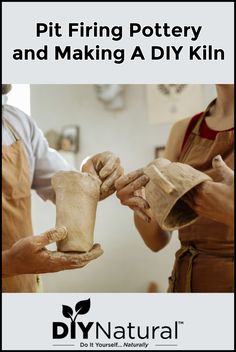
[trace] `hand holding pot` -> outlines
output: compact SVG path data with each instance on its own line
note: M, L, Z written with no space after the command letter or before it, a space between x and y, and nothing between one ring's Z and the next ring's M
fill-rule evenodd
M115 186L117 191L116 195L120 200L121 204L125 205L129 207L142 219L147 222L150 222L149 205L145 198L144 190L144 186L149 182L149 178L144 174L143 169L139 169L121 177L115 182Z
M120 163L120 159L115 155L108 151L101 153L97 154L91 157L86 158L82 163L81 171L84 172L90 173L94 175L99 177L102 182L100 190L100 200L107 198L110 195L115 192L115 182L123 173L123 169Z
M80 268L84 266L101 255L103 252L99 244L95 244L89 252L80 254L76 253L63 253L55 251L49 251L44 247L48 245L66 238L67 234L66 228L62 227L60 228L56 228L37 236L31 236L21 239L14 244L10 249L3 251L2 256L2 267L3 277L8 277L23 274L36 274L54 272L65 270Z
M221 223L223 223L229 226L233 226L234 200L234 171L232 170L225 164L220 155L218 155L212 160L213 167L217 172L219 176L220 182L207 181L197 186L184 197L184 201L199 215Z

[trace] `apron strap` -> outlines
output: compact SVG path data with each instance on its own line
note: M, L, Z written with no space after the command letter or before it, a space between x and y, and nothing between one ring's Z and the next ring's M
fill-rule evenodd
M200 131L200 128L202 123L204 119L208 114L213 105L215 105L216 99L214 99L207 107L203 114L202 115L198 120L192 131L192 133L197 134L195 135L199 135Z
M181 245L180 251L177 258L176 257L176 262L172 273L172 277L170 282L168 292L174 292L175 286L176 281L179 274L178 265L179 259L188 251L188 247L182 246Z
M175 267L174 267L172 275L172 279L169 286L168 292L175 292L175 284L178 279L179 275L179 268L178 263L180 259L184 254L189 253L191 254L190 261L189 259L189 264L186 277L186 283L185 292L191 292L191 284L192 272L193 262L195 258L200 252L192 246L184 246L182 245L180 249L180 251L177 258L176 259Z
M21 139L19 135L10 123L5 119L3 119L3 123L5 127L9 132L10 130L10 132L16 141L19 141Z
M189 262L188 271L187 269L186 283L186 287L185 292L192 292L192 274L193 262L195 258L200 252L195 249L194 247L190 246L189 251L189 252L191 255Z

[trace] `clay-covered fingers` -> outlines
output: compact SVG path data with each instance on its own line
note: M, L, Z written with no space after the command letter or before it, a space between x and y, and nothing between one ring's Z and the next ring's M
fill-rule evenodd
M147 223L151 222L151 218L145 211L141 210L138 208L133 208L135 214L140 218Z
M97 172L94 165L92 158L92 157L88 156L90 157L87 157L82 161L81 166L80 168L82 172L86 172L91 174L95 176L97 176Z
M144 175L143 169L138 169L123 176L118 179L115 183L116 190L118 191L122 189L126 186L140 177Z
M100 196L99 200L103 200L114 193L116 190L114 186L112 187L108 190L107 191L101 190L100 192Z
M84 253L80 254L81 259L85 261L89 261L93 260L97 258L103 254L103 251L100 245L101 244L94 244L92 248L91 248L89 252Z
M103 254L103 250L102 250L100 245L99 244L95 244L89 252L85 253L67 252L69 253L57 252L51 252L46 250L49 257L50 264L49 264L51 273L52 272L74 269L83 267L93 260L94 260Z
M221 156L222 155L218 155L214 157L212 161L212 165L215 170L217 170L218 173L221 177L223 182L227 184L232 184L234 181L234 171L227 166L223 160Z
M133 196L135 197L128 197L120 199L122 205L128 206L131 209L135 212L137 216L138 216L146 222L150 222L151 220L150 215L149 217L148 209L150 209L150 207L146 200L141 197L137 196Z
M123 168L119 165L104 181L101 186L100 191L100 199L104 199L116 191L115 184L116 180L117 180L122 176L124 172Z
M66 227L56 227L58 228L51 229L40 235L35 236L31 237L32 244L36 246L35 247L36 249L40 249L54 242L57 242L62 240L66 238L68 234Z
M96 166L96 170L98 170L99 176L102 180L106 178L113 173L113 171L117 169L120 165L120 159L114 154L110 152L104 152L99 154L98 154ZM102 163L102 168L101 166Z
M76 258L73 258L70 269L76 268L80 268L83 267L89 263L93 260L97 259L99 257L103 254L103 251L100 245L101 244L95 244L89 252L78 254Z
M128 206L133 209L141 209L145 211L146 210L150 208L149 205L146 200L141 197L135 196L134 197L130 197L125 200L125 204L124 205Z
M136 177L136 176L130 174L122 177L116 181L115 186L117 190L117 197L121 199L126 196L129 195L133 195L135 191L136 191L140 189L146 185L149 181L149 177L142 173Z
M148 214L149 205L147 201L141 196L141 191L145 185L149 182L149 177L144 174L142 169L139 169L119 178L115 183L115 186L117 191L116 195L120 200L121 204L129 207L142 219L147 222L149 222L150 218Z

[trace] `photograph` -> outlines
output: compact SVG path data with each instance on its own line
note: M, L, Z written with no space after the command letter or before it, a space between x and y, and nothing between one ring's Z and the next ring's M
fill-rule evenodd
M77 126L64 126L62 130L60 144L60 149L66 151L77 153L79 149L79 127Z
M234 350L234 66L234 2L146 2L115 1L105 2L64 1L56 2L6 2L2 3L2 342L2 350L11 351L167 351L202 351Z
M162 147L157 147L156 146L154 155L155 159L164 157L165 150L165 146L160 146Z
M2 84L2 212L3 230L2 247L3 251L2 286L4 293L218 293L233 292L234 242L233 232L234 136L233 108L234 102L234 84L228 84L167 84L163 85L129 84L124 85L70 84L12 84ZM69 152L73 154L73 164L64 157Z

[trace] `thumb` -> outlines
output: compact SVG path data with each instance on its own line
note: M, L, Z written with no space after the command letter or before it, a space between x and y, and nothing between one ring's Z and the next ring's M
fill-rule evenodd
M215 169L222 178L222 182L227 183L225 184L230 184L234 182L234 171L227 166L223 160L221 156L222 155L218 155L213 158L212 163L213 168Z
M80 168L81 172L86 172L91 174L97 176L97 173L93 162L93 158L89 156L90 157L85 158L82 162Z
M58 227L53 229L52 229L43 233L43 234L36 236L34 236L34 241L37 247L40 249L54 242L56 242L62 240L66 238L68 234L66 227Z

